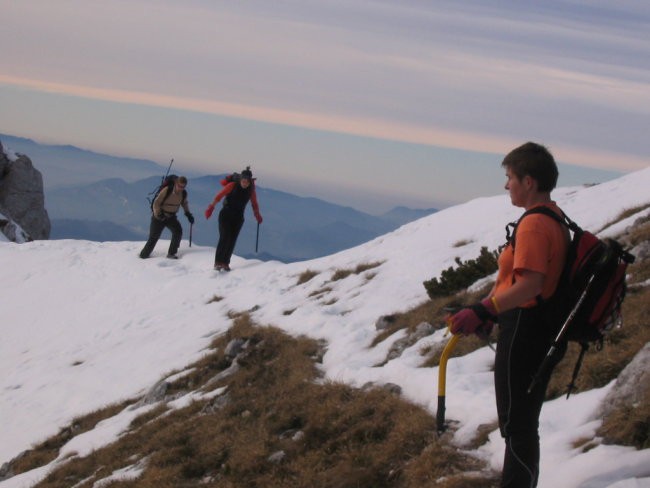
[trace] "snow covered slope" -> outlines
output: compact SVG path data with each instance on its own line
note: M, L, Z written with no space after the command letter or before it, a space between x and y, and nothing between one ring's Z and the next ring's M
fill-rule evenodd
M406 350L402 356L380 367L392 339L375 348L368 347L376 333L375 322L382 315L406 310L428 299L422 283L454 263L454 258L476 258L482 245L493 249L504 242L504 226L520 214L505 194L473 201L438 212L358 247L312 261L288 264L234 258L230 275L212 272L213 248L182 245L180 261L165 260L167 241L160 241L152 258L144 261L137 257L142 243L101 243L82 241L40 241L19 245L0 241L2 332L0 343L0 464L54 433L74 417L114 402L141 394L165 374L198 359L214 334L224 332L230 325L227 312L251 310L257 323L277 326L291 333L326 339L329 343L323 366L329 378L359 385L371 381L401 384L405 396L435 412L437 389L437 369L419 367L422 344L446 340L440 331ZM572 451L571 440L592 435L599 425L591 415L609 387L546 403L542 413L542 488L642 486L637 484L614 484L619 480L650 475L650 451L603 445L586 453ZM447 415L462 422L456 441L469 437L478 425L496 420L491 368L494 353L487 347L465 357L451 360L448 368ZM598 230L619 215L622 210L650 203L650 168L598 186L558 189L553 195L566 213L588 230ZM496 431L480 453L498 469L503 445ZM334 271L379 262L379 267L332 282ZM305 284L297 285L298 276L307 269L319 273ZM26 485L28 477L0 482L0 488ZM224 300L209 303L216 294Z

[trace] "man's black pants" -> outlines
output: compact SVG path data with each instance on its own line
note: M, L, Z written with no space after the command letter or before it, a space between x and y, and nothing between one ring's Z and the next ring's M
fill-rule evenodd
M163 230L167 228L171 231L172 237L170 245L168 250L168 254L174 255L177 253L182 237L182 226L175 215L164 220L159 220L152 216L150 226L149 237L145 245L140 254L141 259L149 257L161 235Z
M564 354L567 345L559 348L552 363L531 392L527 391L553 341L555 329L547 324L541 306L530 309L516 309L499 315L499 329L494 377L498 416L501 433L506 443L501 488L533 488L537 486L540 453L538 429L541 410L551 373Z
M236 243L239 234L244 222L243 214L224 208L219 212L219 238L215 255L215 265L219 263L229 265Z

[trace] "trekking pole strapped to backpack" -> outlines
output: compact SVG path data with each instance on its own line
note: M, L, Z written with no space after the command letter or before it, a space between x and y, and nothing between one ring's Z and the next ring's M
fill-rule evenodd
M148 194L147 199L149 203L151 208L153 207L153 202L159 193L161 189L165 187L170 180L168 180L169 174L175 158L171 158L170 163L165 174L161 179L160 185L155 188ZM176 175L172 175L175 179Z
M568 328L586 297L590 286L594 278L593 274L580 298L566 319L538 369L527 391L529 395L547 370L550 364L554 360L554 356L565 336ZM576 365L571 383L568 387L567 399L574 387L574 383L580 368L584 354L588 348L587 344L583 342L581 352Z

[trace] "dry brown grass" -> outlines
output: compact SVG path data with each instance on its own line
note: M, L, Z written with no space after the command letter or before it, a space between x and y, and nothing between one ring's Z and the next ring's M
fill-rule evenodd
M339 269L335 270L331 278L331 281L337 281L345 278L353 274L360 274L366 271L377 267L383 264L383 260L378 262L362 263L358 265L354 268L346 269Z
M227 333L214 340L212 352L188 368L189 373L172 383L169 391L180 392L195 390L231 364L223 352L227 343L234 338L246 339L249 345L238 359L241 369L216 386L227 386L227 400L219 408L214 400L198 401L183 409L170 411L163 405L137 418L118 441L83 458L74 458L49 475L38 487L86 487L117 470L144 460L146 468L138 480L114 482L111 486L148 488L198 486L241 487L399 487L408 488L480 486L495 487L493 472L467 478L464 473L468 468L481 469L480 464L440 440L435 433L435 421L429 413L381 388L359 389L333 382L322 383L315 363L322 354L322 345L307 338L293 338L272 327L257 327L243 314ZM285 457L281 462L270 462L269 456L283 450Z
M645 385L644 391L639 393L639 396L642 400L635 405L627 405L620 408L604 419L603 425L598 431L598 435L602 436L605 443L610 443L633 446L638 449L646 449L650 448L650 385Z
M464 239L456 242L451 246L455 248L463 247L473 242L472 240L468 240Z
M407 334L411 334L420 323L425 322L433 325L435 329L442 329L447 327L446 318L452 312L477 301L487 293L491 283L480 290L472 293L463 292L451 297L439 297L429 300L409 311L393 315L391 324L377 334L371 345L373 347L385 340L401 329L406 329ZM470 353L486 345L485 341L479 339L475 336L471 335L460 340L452 353L450 357L459 357ZM423 367L434 367L438 365L442 348L424 348L419 352L425 357L422 364Z
M318 299L322 298L324 295L332 291L332 287L326 286L322 288L314 291L309 294L308 297Z
M628 268L628 285L632 285L630 290L634 290L634 285L643 283L649 279L650 279L650 260L646 260L634 264Z
M306 283L319 274L319 272L308 269L301 273L298 277L297 283L296 284L297 286Z
M615 218L611 221L605 224L602 228L594 233L598 233L614 224L623 220L644 210L650 207L650 203L644 204L631 208L625 209Z
M384 329L380 330L371 344L373 348L399 330L406 329L408 333L412 333L419 324L423 322L427 322L433 325L437 329L446 327L445 318L447 314L444 308L451 307L459 307L462 303L455 297L443 297L429 300L414 308L405 312L398 313L391 315L391 322L389 326Z
M58 457L60 448L74 437L83 433L91 430L100 422L115 415L124 409L130 402L125 402L118 404L113 404L80 417L73 419L70 425L60 430L58 434L33 447L33 448L23 453L17 461L13 464L12 468L13 474L18 474L26 472L49 463Z

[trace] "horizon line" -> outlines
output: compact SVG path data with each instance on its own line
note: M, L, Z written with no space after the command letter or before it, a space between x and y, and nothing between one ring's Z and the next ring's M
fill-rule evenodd
M0 83L23 89L99 101L120 103L170 109L215 115L348 135L458 150L502 155L526 141L503 136L417 125L403 122L392 122L375 118L345 117L321 113L311 113L260 106L135 91L45 81L0 74ZM650 161L639 156L567 145L546 144L559 161L587 168L621 172L631 172L648 167Z

